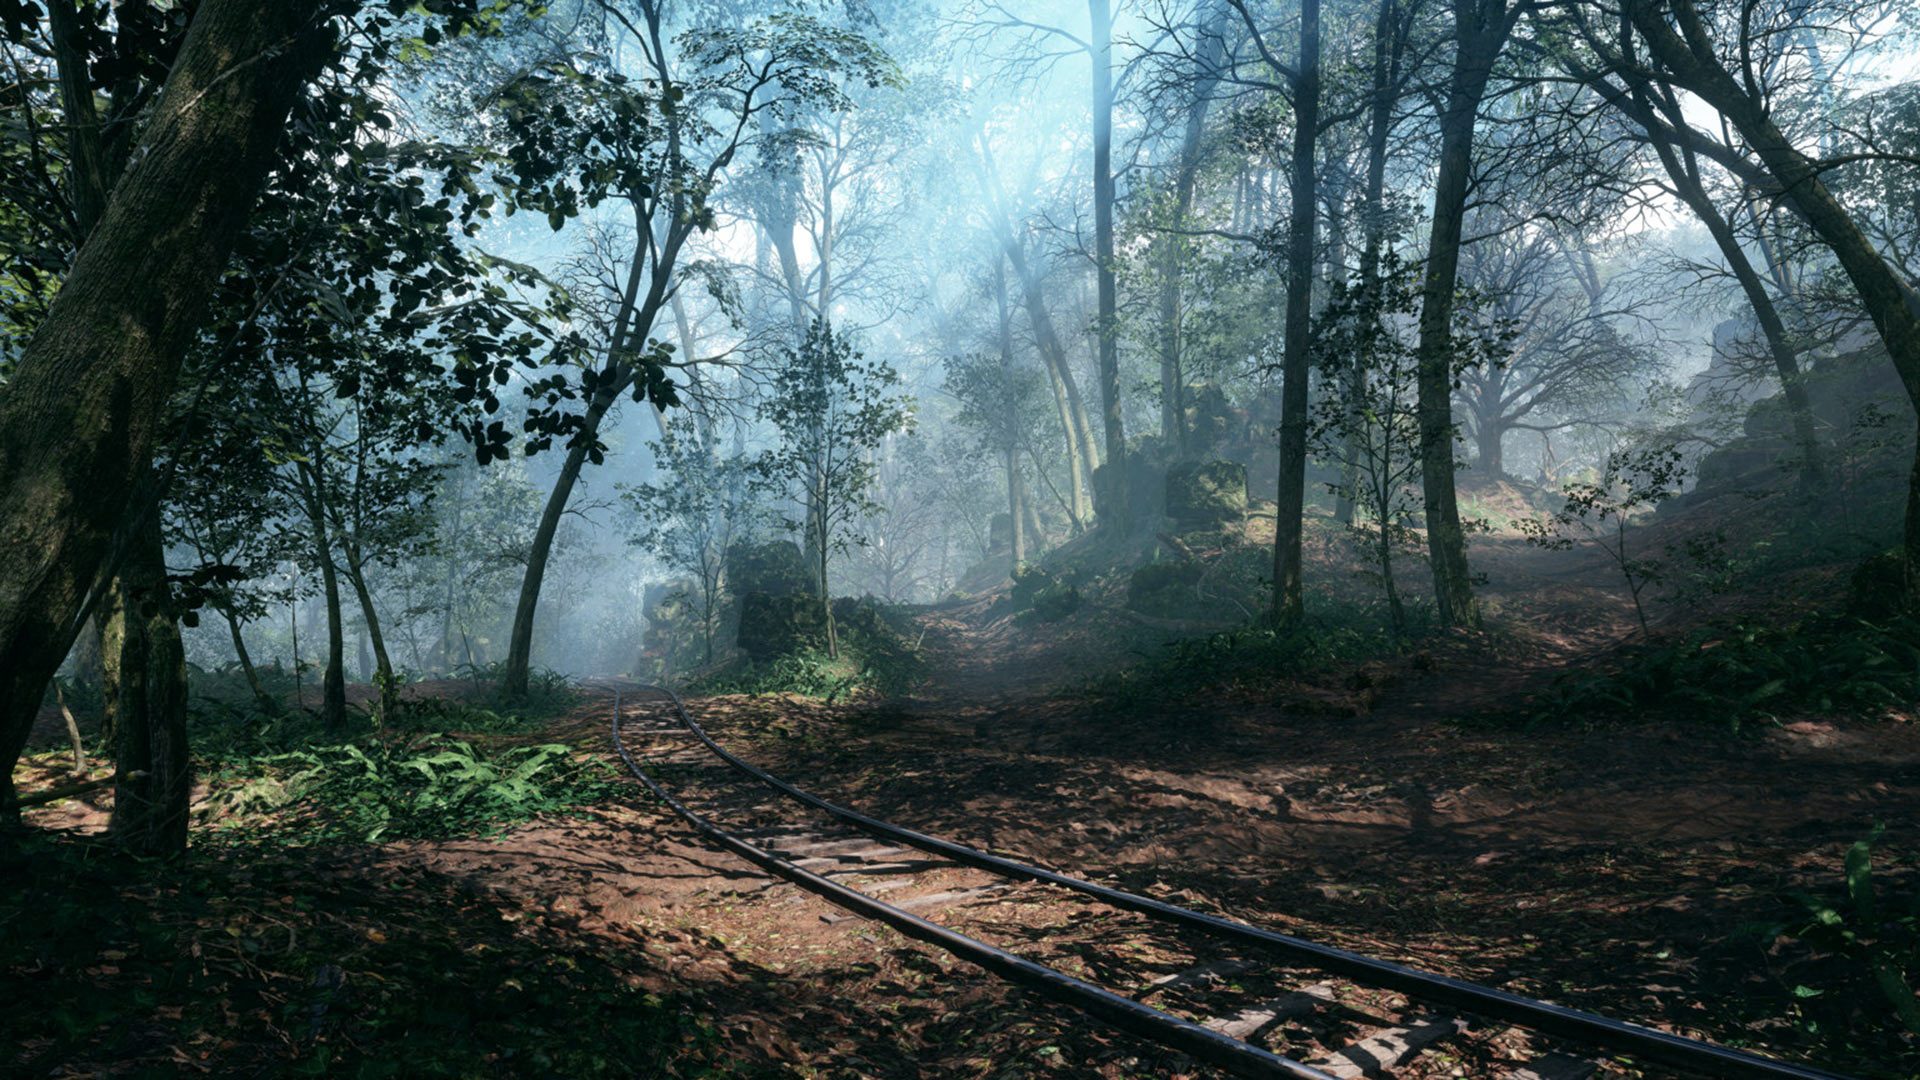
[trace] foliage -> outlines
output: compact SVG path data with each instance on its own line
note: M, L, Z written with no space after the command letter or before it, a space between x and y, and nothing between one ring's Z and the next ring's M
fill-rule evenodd
M1609 671L1564 673L1534 706L1539 718L1632 716L1648 708L1677 708L1738 727L1750 720L1775 718L1805 710L1869 713L1909 710L1920 700L1920 622L1907 616L1876 623L1849 616L1821 616L1785 623L1742 620L1696 629L1675 640L1628 646Z
M1776 976L1791 989L1793 1022L1804 1034L1828 1044L1852 1042L1861 1029L1880 1031L1903 1030L1908 1040L1920 1034L1920 998L1913 989L1920 980L1920 895L1913 892L1911 879L1891 879L1874 868L1874 853L1886 829L1877 823L1869 835L1846 848L1839 882L1819 893L1793 891L1787 897L1802 911L1797 917L1747 925L1740 936L1754 939L1776 959Z
M1203 692L1268 689L1278 680L1322 671L1334 665L1391 653L1395 641L1381 629L1381 622L1364 612L1350 622L1311 620L1287 631L1261 624L1168 643L1160 652L1122 670L1094 680L1089 687L1093 697L1117 705L1159 702Z
M714 661L729 551L743 535L751 533L756 508L750 504L745 461L719 455L703 425L682 421L668 424L661 439L650 444L655 462L666 478L625 488L624 499L633 512L630 542L653 553L668 569L691 576L697 587L693 599L698 606L698 621L708 665Z
M765 415L779 432L780 442L757 457L752 468L764 491L794 500L802 517L788 519L788 526L801 533L814 560L815 583L823 602L828 594L828 570L831 554L842 554L865 538L855 525L880 509L871 494L877 473L874 453L884 439L913 426L912 400L897 392L898 373L884 361L868 361L845 336L835 334L828 323L816 320L800 347L788 350L774 379ZM829 653L837 651L833 619L828 615Z
M515 822L600 799L622 789L605 763L579 760L567 745L493 746L444 734L395 738L367 738L262 756L228 764L214 780L226 781L209 801L217 839L272 838L287 844L342 842L373 843L388 839L441 838L495 830Z
M1313 362L1325 380L1341 388L1340 393L1322 395L1310 419L1309 436L1320 456L1338 464L1338 478L1327 487L1355 510L1345 527L1368 562L1384 599L1392 632L1405 635L1409 622L1394 570L1396 560L1424 558L1422 535L1411 526L1425 507L1418 481L1423 460L1417 387L1420 362L1416 343L1404 333L1420 309L1423 293L1421 268L1387 252L1375 283L1335 283L1325 308L1316 316ZM1510 322L1489 311L1489 299L1468 290L1457 301L1449 369L1456 386L1467 374L1499 368L1512 347L1515 332Z
M688 689L693 694L794 694L831 701L867 696L891 697L911 691L925 677L925 665L916 644L906 641L879 604L871 600L835 600L836 620L842 632L840 653L832 656L816 643L804 644L785 654L757 661L750 657L695 681Z

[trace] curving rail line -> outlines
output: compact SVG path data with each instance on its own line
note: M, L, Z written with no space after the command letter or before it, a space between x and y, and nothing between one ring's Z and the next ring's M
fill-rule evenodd
M1332 947L1074 877L891 824L815 796L730 753L695 722L676 693L663 685L631 684L629 688L666 699L679 726L641 729L650 736L692 735L706 753L753 782L871 836L903 844L1007 880L1040 882L1082 894L1112 907L1282 956L1295 964L1433 1004L1650 1063L1732 1080L1849 1080L1840 1074L1785 1062L1612 1019ZM886 924L1049 998L1089 1013L1115 1027L1176 1049L1240 1076L1335 1080L1345 1077L1388 1075L1381 1046L1363 1046L1342 1060L1314 1065L1283 1057L1236 1036L1299 1013L1312 1000L1296 993L1291 1004L1248 1012L1254 1023L1196 1023L960 933L807 869L786 853L760 847L692 809L643 769L627 746L621 686L600 684L614 695L612 735L621 760L650 792L715 844L854 913ZM1594 1063L1555 1054L1544 1065L1509 1072L1509 1080L1555 1080L1592 1075ZM1431 1041L1458 1028L1455 1022L1430 1018L1419 1029ZM1415 1055L1421 1046L1389 1040L1384 1049Z

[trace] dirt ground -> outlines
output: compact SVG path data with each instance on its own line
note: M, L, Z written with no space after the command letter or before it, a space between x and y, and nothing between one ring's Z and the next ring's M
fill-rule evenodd
M757 762L831 798L912 827L1335 944L1653 1025L1777 1052L1862 1076L1920 1076L1920 1048L1871 1017L1877 1003L1848 972L1771 931L1805 916L1795 891L1832 895L1846 846L1884 825L1876 858L1890 887L1910 887L1920 852L1920 730L1908 723L1811 717L1745 734L1672 717L1591 724L1525 722L1516 706L1557 671L1596 657L1632 633L1626 601L1587 568L1496 540L1478 548L1500 634L1449 638L1411 656L1268 690L1117 703L1087 699L1085 677L1155 643L1150 628L1116 646L1117 612L1095 608L1063 624L1019 624L988 598L922 612L931 681L909 700L832 707L776 697L692 701L711 731ZM316 994L311 939L285 971L271 961L282 941L318 935L346 985L440 986L416 961L422 950L456 949L446 968L477 1015L508 1017L528 981L472 952L475 943L507 963L565 964L687 1018L633 1074L857 1077L1200 1076L1205 1069L1020 992L717 853L639 792L576 818L537 822L493 839L401 843L252 862L215 858L200 886L221 897L214 926L189 882L146 896L137 881L101 880L178 931L145 968L101 958L98 985L140 981L156 1005L145 1020L74 1055L49 1043L29 1045L10 1063L24 1075L161 1072L273 1073L300 1056L301 1039L352 1043L351 1028L305 1036L286 1011ZM1156 970L1161 943L1137 921L1066 905L1021 916L1049 940L1011 941L1092 976L1128 980ZM193 980L155 975L164 959L234 941L261 942L228 976L266 1004L213 1022L180 1013ZM556 735L605 753L607 703L590 699L559 723ZM42 824L82 830L98 824L98 799L42 811ZM555 1075L508 1046L484 1068L502 1075ZM34 972L11 971L15 991L32 992ZM458 1038L494 1039L470 1018ZM101 957L127 953L106 934Z

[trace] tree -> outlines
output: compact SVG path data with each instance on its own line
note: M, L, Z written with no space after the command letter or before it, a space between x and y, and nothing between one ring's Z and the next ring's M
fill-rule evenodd
M1020 457L1039 408L1040 372L1016 366L1004 258L996 260L992 281L997 319L996 350L993 354L949 357L945 364L944 390L959 404L955 422L975 435L979 448L998 457L1002 463L1011 531L1009 574L1023 565L1036 538L1029 536L1026 521L1031 512Z
M1805 47L1805 36L1752 34L1756 20L1804 22L1820 14L1825 25L1850 26L1845 14L1859 5L1837 0L1832 3L1699 3L1694 0L1623 0L1605 25L1597 18L1580 23L1586 42L1604 55L1609 69L1688 92L1718 112L1743 144L1736 147L1700 132L1691 125L1662 127L1660 134L1713 159L1745 183L1777 195L1832 254L1884 345L1910 399L1920 404L1920 292L1904 269L1889 262L1827 182L1826 174L1852 157L1886 158L1870 141L1853 154L1810 152L1783 127L1772 98L1774 75L1788 68L1787 53ZM1903 556L1904 598L1908 607L1920 607L1920 445L1917 441L1907 500ZM1814 142L1828 144L1838 132L1828 128Z
M1516 430L1548 433L1576 426L1604 424L1635 398L1634 391L1662 370L1663 360L1645 337L1636 338L1633 329L1645 331L1644 298L1631 293L1629 275L1605 271L1583 238L1514 220L1514 213L1488 209L1472 216L1481 238L1462 255L1461 284L1466 307L1508 333L1509 347L1492 362L1464 368L1456 375L1458 399L1467 432L1477 449L1475 467L1489 482L1505 478L1505 437Z
M1651 635L1642 598L1645 589L1661 580L1662 567L1658 561L1635 556L1628 543L1630 519L1676 495L1685 477L1682 453L1669 443L1619 449L1609 452L1595 480L1569 483L1562 490L1562 506L1546 518L1518 522L1530 544L1556 550L1569 549L1581 535L1606 554L1625 580L1643 637Z
M900 377L885 361L869 361L825 322L816 321L799 347L788 350L771 384L764 414L780 434L779 444L756 458L753 468L763 488L791 499L804 510L800 519L789 519L788 526L804 534L807 551L814 554L814 583L827 626L829 655L838 656L838 639L832 611L829 572L832 554L843 554L859 540L856 523L879 509L870 494L877 470L873 455L886 436L909 429L913 420L911 401L895 392Z
M0 813L13 813L12 773L48 680L65 655L95 599L100 572L137 539L122 530L129 518L157 517L145 488L158 429L181 362L205 312L211 284L222 269L266 177L299 89L325 62L331 43L325 7L256 4L246 0L208 0L197 10L170 70L155 114L48 310L22 351L0 403L0 545L17 555L0 566L0 758L9 775L0 784Z
M1532 6L1529 0L1452 0L1454 52L1438 123L1440 139L1420 322L1419 400L1423 464L1422 475L1427 537L1439 619L1443 625L1477 627L1479 622L1455 488L1455 427L1452 416L1454 343L1452 338L1464 223L1474 163L1474 138L1480 110L1495 68L1520 18Z
M1344 392L1322 397L1317 404L1313 435L1322 452L1345 462L1334 492L1352 511L1345 527L1360 538L1379 578L1392 632L1398 638L1406 633L1407 617L1395 575L1396 557L1419 539L1407 524L1417 509L1417 481L1422 466L1417 403L1417 357L1392 326L1416 314L1420 292L1413 272L1388 251L1372 277L1353 284L1337 283L1317 321L1315 340L1316 361L1329 381L1338 380Z
M1279 484L1276 501L1275 579L1273 617L1280 626L1295 626L1303 617L1303 544L1306 464L1309 428L1309 386L1319 167L1315 151L1321 123L1320 8L1319 0L1301 0L1297 62L1288 66L1271 50L1243 0L1227 0L1239 14L1262 57L1285 82L1292 111L1293 138L1288 174L1290 199L1286 262L1287 286L1283 352Z
M672 346L654 338L653 330L677 290L682 252L694 234L715 224L711 198L736 154L785 135L778 125L803 108L845 108L843 78L878 83L892 76L889 60L861 36L799 13L768 17L741 27L696 27L680 37L686 56L669 53L664 9L658 0L596 0L620 46L583 54L565 46L488 92L486 97L512 135L508 181L520 203L544 212L557 232L570 217L608 201L624 203L630 213L635 248L621 269L618 298L574 371L555 374L528 387L535 403L526 420L529 454L564 438L568 452L536 530L517 604L501 692L510 699L526 694L537 608L557 529L585 463L605 460L599 429L623 394L665 409L678 402ZM635 55L643 69L637 76L609 68L606 56ZM573 401L585 401L584 412L571 412Z
M638 523L630 533L630 542L655 554L669 569L692 576L697 585L705 664L712 665L725 585L725 557L730 546L753 531L753 507L741 505L739 481L749 464L739 459L719 456L715 447L700 438L691 421L669 422L660 439L650 444L654 460L664 476L660 481L629 486L623 494Z

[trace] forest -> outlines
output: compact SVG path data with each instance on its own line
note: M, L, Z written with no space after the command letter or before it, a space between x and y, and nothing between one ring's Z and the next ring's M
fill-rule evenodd
M1863 0L0 0L0 1075L17 1076L695 1077L1916 1078L1920 1059L1920 2Z

